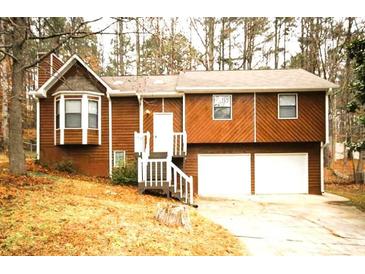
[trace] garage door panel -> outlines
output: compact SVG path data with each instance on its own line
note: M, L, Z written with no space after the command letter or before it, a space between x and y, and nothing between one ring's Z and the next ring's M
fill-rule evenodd
M225 154L219 155L198 155L198 161L199 195L210 197L223 197L232 198L250 194L251 190L250 180L251 176L250 169L250 156L246 154L235 155Z
M255 194L273 194L308 193L308 155L303 153L296 154L255 154Z

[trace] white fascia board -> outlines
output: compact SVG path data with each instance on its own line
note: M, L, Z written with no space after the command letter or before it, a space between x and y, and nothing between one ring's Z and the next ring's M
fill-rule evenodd
M111 90L107 92L107 95L111 97L124 97L137 96L137 95L136 91L133 90L127 91Z
M59 91L54 93L53 92L52 96L56 96L61 94L70 95L82 95L86 94L87 95L104 96L105 94L100 92L88 91Z
M177 92L182 92L187 94L192 93L209 93L207 94L225 92L240 93L245 92L249 93L254 92L260 93L259 92L302 92L321 91L325 91L328 89L323 87L319 88L299 88L301 87L296 88L292 88L272 87L268 88L264 87L213 87L187 87L180 86L176 87Z
M179 98L183 97L183 95L182 93L174 92L144 92L146 93L141 93L141 97L146 98Z
M75 54L56 72L42 85L36 93L36 96L41 97L47 97L47 92L53 85L56 82L74 65L77 61L89 71L95 78L98 81L106 88L107 92L111 90L112 90L106 83L106 82L99 77L80 57Z

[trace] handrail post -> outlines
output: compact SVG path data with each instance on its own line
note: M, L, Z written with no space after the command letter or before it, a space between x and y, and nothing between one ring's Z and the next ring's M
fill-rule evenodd
M138 179L138 183L142 182L142 172L143 168L142 166L141 159L142 158L138 157L137 164Z
M183 133L183 151L186 156L187 153L187 135L185 130Z

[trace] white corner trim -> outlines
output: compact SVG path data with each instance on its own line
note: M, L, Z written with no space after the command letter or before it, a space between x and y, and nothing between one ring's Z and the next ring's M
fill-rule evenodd
M36 157L38 161L40 158L40 103L38 97L36 100Z
M142 133L143 133L143 128L144 128L143 124L144 120L143 121L144 107L144 100L142 97L139 103L139 132Z
M88 99L87 95L84 94L82 97L81 104L81 118L82 136L82 143L83 145L88 143Z
M332 90L331 88L325 95L325 144L328 144L329 142L329 94L327 93L332 92Z
M61 95L60 98L60 102L59 106L60 110L60 144L63 145L64 143L64 139L65 121L65 104L64 95Z
M257 131L256 120L256 92L254 92L254 100L253 104L254 106L253 117L254 129L253 127L254 131L254 142L255 144L257 140L256 137L257 139L256 135L257 137L256 129Z
M320 147L320 178L321 182L320 180L321 188L321 193L324 193L324 146L323 142L321 142Z
M108 124L109 130L108 128L109 134L109 176L113 175L112 174L112 139L112 104L110 96L107 96L108 99L109 111L108 110L109 114Z
M182 97L183 103L182 101L183 107L182 105L183 110L182 108L183 112L183 118L182 116L183 122L182 120L183 128L183 132L185 132L186 128L186 108L185 110L186 106L186 101L185 94L183 94L183 99Z
M165 108L164 106L166 104L164 102L164 98L161 98L162 110L163 113Z
M50 54L50 78L53 74L53 54Z
M99 97L98 102L98 144L101 145L101 136L102 132L101 117L102 113L101 112L101 97Z

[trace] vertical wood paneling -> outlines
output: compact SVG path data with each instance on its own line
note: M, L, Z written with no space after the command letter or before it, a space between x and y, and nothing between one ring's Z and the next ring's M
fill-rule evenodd
M206 94L192 95L186 95L186 123L188 143L230 143L253 142L254 138L253 131L253 94L232 94L233 107L232 110L232 120L221 121L213 120L212 113L212 94Z

